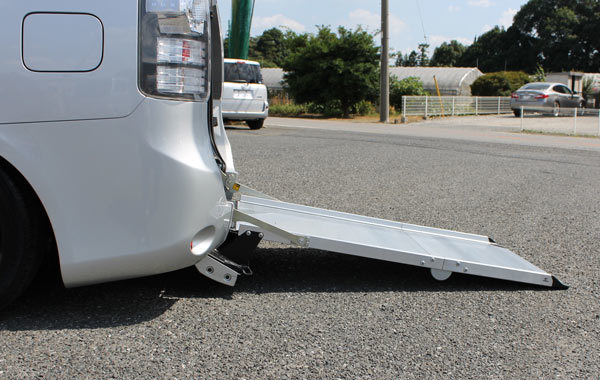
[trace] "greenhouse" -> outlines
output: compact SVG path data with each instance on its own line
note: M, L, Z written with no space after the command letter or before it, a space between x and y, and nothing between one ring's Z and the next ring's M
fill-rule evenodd
M471 96L471 84L478 78L484 74L476 68L433 67L390 67L390 75L395 77L399 80L409 77L417 77L423 83L424 89L433 95L437 94L434 80L434 76L436 77L440 88L441 95L456 96ZM268 87L270 94L283 93L285 84L283 70L279 68L262 68L262 72L264 83Z
M390 76L394 76L399 80L411 77L417 77L423 84L424 89L428 92L433 95L437 93L434 79L434 75L437 80L441 95L450 96L471 96L471 84L478 78L484 74L476 68L437 67L390 67Z

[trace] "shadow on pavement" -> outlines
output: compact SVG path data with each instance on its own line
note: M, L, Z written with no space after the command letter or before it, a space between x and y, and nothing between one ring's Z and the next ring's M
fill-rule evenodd
M498 291L544 290L543 288L493 279L457 274L453 274L450 279L444 282L439 282L433 279L428 269L317 250L297 249L286 249L257 249L250 262L255 274L251 277L242 278L236 288L237 292L267 293L276 292L376 292L387 291L410 292Z
M37 279L29 291L12 305L0 312L0 330L24 331L33 330L90 329L135 325L156 319L166 312L180 299L191 299L196 298L232 300L234 294L250 293L257 294L295 292L380 292L384 291L411 292L517 291L546 289L532 286L472 276L454 275L444 283L435 281L425 269L321 251L301 249L257 249L251 260L254 276L239 278L235 288L225 287L203 277L193 268L157 276L73 289L64 289L58 281L46 278Z

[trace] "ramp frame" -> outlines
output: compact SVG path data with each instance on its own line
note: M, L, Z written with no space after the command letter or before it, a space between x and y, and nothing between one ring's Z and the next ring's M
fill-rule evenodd
M445 280L454 272L519 282L547 287L567 288L551 275L507 249L498 245L489 237L409 224L299 205L241 193L237 200L231 228L240 235L248 232L261 234L265 240L392 262L428 268L436 279Z

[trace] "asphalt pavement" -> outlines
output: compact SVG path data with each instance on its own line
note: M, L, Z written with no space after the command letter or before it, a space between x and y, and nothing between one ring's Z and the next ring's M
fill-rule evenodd
M441 284L420 268L261 242L251 259L254 276L242 278L232 290L212 283L189 270L137 280L66 290L41 281L11 308L0 313L0 379L353 379L494 379L557 378L598 379L600 370L600 147L598 139L524 135L503 131L467 128L384 126L302 120L270 119L265 129L253 131L240 127L228 129L241 182L282 200L394 220L492 236L497 241L571 286L566 292L457 274Z

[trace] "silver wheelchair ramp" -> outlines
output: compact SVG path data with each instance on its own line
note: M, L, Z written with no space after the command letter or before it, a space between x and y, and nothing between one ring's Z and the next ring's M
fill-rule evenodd
M507 249L500 246L487 237L390 221L368 217L298 205L255 196L241 195L234 210L232 227L239 235L255 233L265 240L290 244L302 247L329 251L421 267L430 269L433 277L441 281L446 280L453 272L519 282L547 287L566 288L563 284L551 275Z

